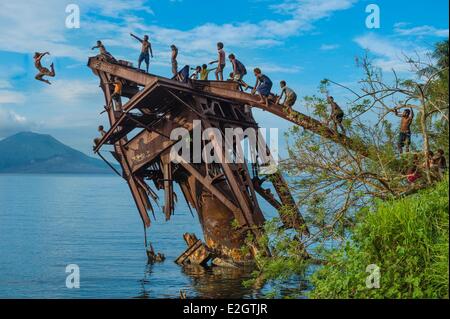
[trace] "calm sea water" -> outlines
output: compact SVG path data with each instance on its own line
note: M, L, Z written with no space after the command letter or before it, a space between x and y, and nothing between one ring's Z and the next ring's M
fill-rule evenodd
M0 298L178 298L180 289L185 290L189 298L256 298L264 291L242 287L242 281L249 277L249 271L217 268L207 269L200 267L181 267L172 262L187 248L182 236L184 232L194 232L201 238L201 230L197 217L191 216L185 203L181 200L171 221L165 222L160 210L156 212L156 219L147 234L156 251L164 253L167 258L164 263L148 265L144 246L143 227L127 186L123 180L115 176L53 175L0 175ZM66 289L66 266L70 264L76 264L80 267L81 289ZM264 210L272 210L267 205Z

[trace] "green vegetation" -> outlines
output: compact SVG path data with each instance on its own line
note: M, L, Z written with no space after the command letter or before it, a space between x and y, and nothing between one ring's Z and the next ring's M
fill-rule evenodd
M330 251L327 256L328 263L312 276L313 291L308 295L313 298L448 298L448 270L449 229L448 200L448 176L446 181L412 196L384 202L378 202L373 209L363 209L358 215L358 223L349 241L343 247ZM365 268L370 264L376 264L380 269L380 288L367 289L366 284L366 279L368 275Z
M281 171L290 176L290 189L311 233L307 238L283 228L278 219L268 222L261 244L271 249L272 256L257 256L258 268L253 280L245 283L259 285L262 281L269 282L272 289L269 297L294 297L307 295L313 298L448 298L448 176L443 183L443 173L431 153L443 148L448 161L449 104L448 95L448 41L437 43L434 52L430 52L431 64L407 58L406 63L416 72L403 80L394 70L389 78L366 56L357 60L357 66L361 68L363 75L358 88L345 86L327 79L320 83L318 96L304 97L303 110L326 124L330 108L325 97L336 86L347 91L350 96L346 105L339 101L345 112L345 134L365 147L370 157L296 126L287 134L289 158L281 162ZM399 153L398 146L400 119L394 114L401 114L404 109L412 109L416 117L412 125L412 141L410 152ZM380 289L366 288L366 266L376 264L381 270ZM411 172L417 174L417 179L411 181ZM310 283L307 288L304 284L305 278ZM295 286L295 290L285 288Z

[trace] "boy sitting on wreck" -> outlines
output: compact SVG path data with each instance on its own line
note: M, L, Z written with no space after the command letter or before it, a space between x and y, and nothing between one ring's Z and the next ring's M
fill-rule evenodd
M203 64L202 67L200 74L200 80L207 81L210 72L218 68L216 68L208 69L206 64Z
M107 61L112 62L116 62L115 58L108 52L103 44L100 40L98 40L96 46L92 47L92 50L97 49L99 49L100 54L100 58L101 57Z
M201 72L202 70L201 66L197 66L196 68L192 68L190 69L194 71L193 74L189 77L192 79L198 80Z
M34 59L35 66L38 70L39 72L35 77L35 79L46 83L50 85L52 83L42 77L46 76L53 77L55 76L54 64L52 62L50 66L51 70L51 71L47 68L43 67L41 63L42 58L46 55L50 55L49 51L44 53L35 52Z

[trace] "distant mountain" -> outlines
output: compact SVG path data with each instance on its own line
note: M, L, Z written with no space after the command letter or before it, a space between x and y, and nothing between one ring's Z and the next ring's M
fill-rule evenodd
M0 173L37 173L41 174L50 173L92 174L109 174L113 172L103 161L88 156L83 153L65 145L49 135L40 134L29 132L22 132L9 137L0 141Z

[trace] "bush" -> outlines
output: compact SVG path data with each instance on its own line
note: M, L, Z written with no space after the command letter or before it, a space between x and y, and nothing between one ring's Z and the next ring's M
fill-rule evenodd
M327 256L328 263L313 274L311 282L314 287L308 296L312 298L448 298L448 248L449 241L448 222L448 177L435 186L405 198L377 203L374 209L365 209L358 214L359 222L346 245L341 248L330 251ZM380 288L366 288L366 278L370 275L366 271L366 267L371 264L376 264L380 269Z

